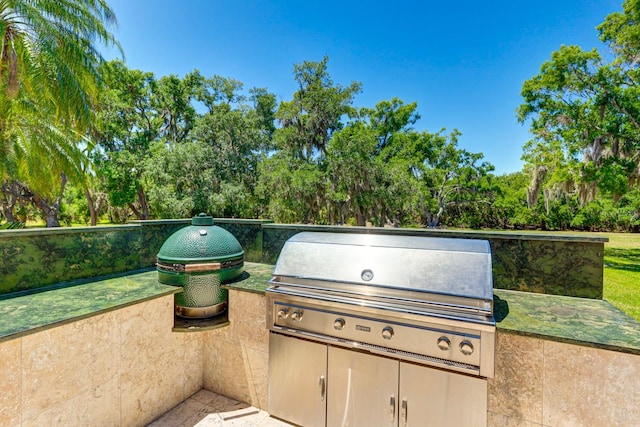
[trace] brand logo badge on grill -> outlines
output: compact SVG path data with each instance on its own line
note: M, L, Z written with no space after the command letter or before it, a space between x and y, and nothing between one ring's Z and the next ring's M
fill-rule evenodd
M371 328L367 326L357 325L355 325L355 329L360 331L369 332L371 331Z

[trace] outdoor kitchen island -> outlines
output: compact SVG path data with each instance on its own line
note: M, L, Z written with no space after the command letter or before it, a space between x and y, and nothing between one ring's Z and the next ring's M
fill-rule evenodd
M496 325L495 375L488 380L488 426L598 426L603 425L634 426L640 418L640 324L605 301L503 290L494 290ZM229 327L203 332L205 368L204 388L266 410L268 389L267 381L269 336L265 323L265 291L268 283L244 285L242 281L229 285Z
M156 282L156 271L123 274L119 277L0 301L0 310L6 329L0 337L0 425L107 425L138 426L148 424L203 389L267 410L269 335L265 322L266 301L265 290L274 267L265 254L293 226L252 224L246 234L260 237L242 245L250 248L253 241L262 242L262 262L257 255L248 260L244 279L229 285L229 308L224 322L199 328L183 328L175 321L173 288ZM636 425L640 415L640 325L605 301L499 289L493 283L496 326L495 373L488 383L488 426L565 426ZM160 244L134 244L139 235L146 242L174 223L146 225L86 230L22 231L0 242L16 253L30 253L20 248L43 243L50 252L65 260L64 247L53 253L53 245L68 241L108 243L111 236L124 247L96 251L102 261L111 254L120 262L130 248L150 248L143 260L150 263ZM509 264L516 254L524 265L536 257L524 256L528 247L550 250L548 258L566 263L552 271L555 276L577 264L589 246L600 253L599 269L594 254L594 277L602 279L602 242L592 243L593 239L559 238L555 236L509 236L493 233L476 233L490 240L500 266L500 282L509 287L506 273L521 271L521 264ZM37 257L24 261L24 272L36 271L40 265L59 268ZM398 230L404 234L426 234L419 231ZM77 271L65 263L64 272ZM533 276L526 276L538 280L543 268ZM139 269L132 261L126 264Z

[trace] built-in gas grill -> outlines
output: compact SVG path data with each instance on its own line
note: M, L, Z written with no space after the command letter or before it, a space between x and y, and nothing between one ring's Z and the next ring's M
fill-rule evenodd
M487 377L493 377L495 322L493 318L493 298L490 248L488 241L389 235L305 232L296 235L286 242L279 256L267 294L267 326L270 332L269 410L272 415L303 426L423 426L486 425Z

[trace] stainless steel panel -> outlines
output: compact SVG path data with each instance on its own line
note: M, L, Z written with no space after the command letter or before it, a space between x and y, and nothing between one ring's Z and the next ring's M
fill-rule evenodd
M487 380L402 362L400 362L400 414L399 427L457 427L461 426L478 427L487 427Z
M329 378L327 394L327 427L365 426L396 427L398 418L397 396L398 392L398 361L333 347L329 347L328 356L328 372Z
M430 324L424 320L420 325L406 323L390 315L385 318L359 315L343 311L328 310L310 305L276 302L275 307L276 314L275 325L290 330L298 330L328 336L357 343L364 343L447 360L478 367L480 363L481 352L480 331L467 328L443 327L437 324ZM472 346L472 353L464 354L459 347L465 342ZM449 344L444 351L438 344L438 340L445 336ZM286 317L278 318L277 312L285 313Z
M271 415L305 427L325 427L326 395L327 349L326 345L270 333L269 342L269 397L268 410Z
M482 347L480 365L480 375L484 377L490 378L494 378L495 362L495 331L481 331L481 337Z
M330 282L365 284L370 287L378 287L420 291L438 294L462 296L490 301L493 295L490 247L488 241L481 240L363 234L323 233L304 232L294 236L285 243L274 269L274 276L324 280Z
M487 301L456 296L446 295L428 294L424 292L404 292L400 295L397 290L391 295L385 295L380 288L374 289L360 285L348 284L340 284L340 290L333 290L331 284L327 282L322 282L323 288L309 286L309 280L287 278L289 283L281 283L273 279L269 282L272 286L267 289L268 294L277 294L283 296L304 297L319 300L356 305L364 307L423 315L453 318L468 321L495 325L493 317L493 301ZM411 299L418 296L423 299Z

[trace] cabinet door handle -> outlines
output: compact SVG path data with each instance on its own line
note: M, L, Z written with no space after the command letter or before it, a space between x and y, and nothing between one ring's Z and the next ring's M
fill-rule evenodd
M390 398L390 425L394 425L394 423L396 416L395 411L396 413L396 400L395 395L391 395Z
M401 409L401 413L402 425L403 427L407 427L407 417L408 415L407 400L406 398L402 400Z
M319 381L320 393L321 397L321 401L324 401L326 389L325 376L320 376Z

